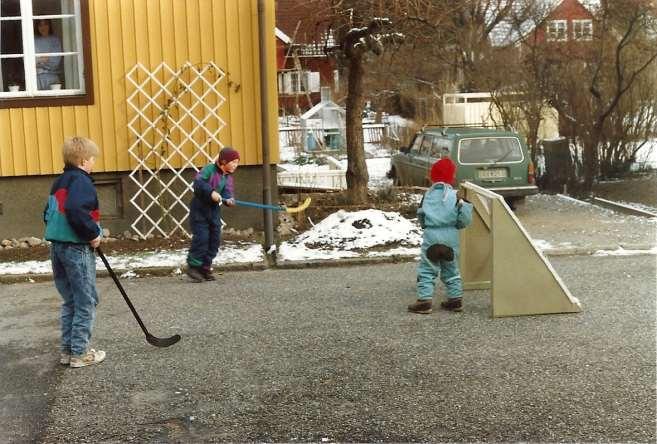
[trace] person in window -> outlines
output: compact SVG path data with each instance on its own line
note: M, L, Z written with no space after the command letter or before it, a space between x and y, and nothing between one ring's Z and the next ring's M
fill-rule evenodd
M36 63L38 89L43 90L50 89L52 84L60 84L60 74L61 56L39 56L38 53L53 53L62 52L62 45L60 39L52 33L51 21L46 19L41 19L35 21L35 49L37 54Z

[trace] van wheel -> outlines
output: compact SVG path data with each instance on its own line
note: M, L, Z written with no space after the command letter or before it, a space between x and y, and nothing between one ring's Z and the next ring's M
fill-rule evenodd
M393 168L387 173L387 177L393 180L393 186L401 186L401 181L397 173L395 168Z
M522 197L506 197L504 198L507 204L510 208L511 210L516 211L519 205L523 205L525 202L525 196L520 196Z

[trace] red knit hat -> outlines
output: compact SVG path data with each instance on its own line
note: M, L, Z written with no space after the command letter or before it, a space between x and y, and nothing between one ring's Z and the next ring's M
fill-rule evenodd
M451 185L455 185L455 180L456 166L452 160L448 158L443 158L434 163L431 169L430 175L432 183L442 182L447 183Z
M218 162L219 164L224 163L229 163L234 160L239 159L240 159L240 155L239 152L230 147L224 147L220 152L218 158Z

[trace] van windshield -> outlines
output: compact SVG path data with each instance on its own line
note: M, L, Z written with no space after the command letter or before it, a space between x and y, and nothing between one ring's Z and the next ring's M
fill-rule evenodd
M515 137L479 137L477 138L469 138L460 140L459 144L458 157L459 162L463 164L474 163L509 163L523 161L523 154L519 140Z

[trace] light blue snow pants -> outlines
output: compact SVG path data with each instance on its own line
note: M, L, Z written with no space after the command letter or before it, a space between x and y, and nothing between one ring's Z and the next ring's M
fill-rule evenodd
M440 229L436 230L426 229L424 233L420 259L417 269L417 300L429 300L433 298L435 287L435 281L438 276L446 288L447 297L451 299L461 297L463 292L462 285L462 281L459 269L459 247L458 232L455 228L450 230ZM436 243L441 243L454 249L454 261L441 261L436 265L426 257L426 252L429 247Z

